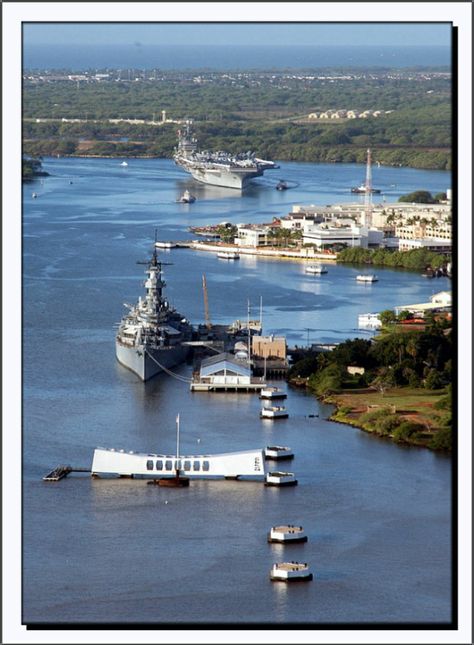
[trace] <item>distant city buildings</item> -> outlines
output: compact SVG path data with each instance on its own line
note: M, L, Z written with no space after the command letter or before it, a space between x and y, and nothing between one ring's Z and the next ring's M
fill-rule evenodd
M444 253L450 253L452 247L451 198L443 203L433 204L416 204L399 202L391 203L384 202L371 205L369 218L366 205L362 203L348 203L322 206L316 205L293 205L291 212L268 224L240 224L237 228L236 245L256 248L275 245L275 237L272 233L275 229L287 230L289 235L298 232L300 236L300 243L305 246L312 246L318 250L342 247L384 248L402 251L418 248L423 248Z

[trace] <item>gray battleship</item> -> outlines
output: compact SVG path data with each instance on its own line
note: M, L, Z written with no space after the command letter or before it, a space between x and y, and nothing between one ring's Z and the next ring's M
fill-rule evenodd
M204 151L197 151L197 141L194 137L191 130L192 121L187 119L184 131L178 130L178 144L174 154L175 163L191 174L198 181L207 184L242 190L252 178L262 176L265 170L279 168L274 162L258 158L251 151L235 155L221 151L216 152Z
M146 290L145 298L140 297L136 306L126 305L130 310L122 319L116 335L116 356L119 362L133 372L144 381L185 361L189 353L189 346L182 343L191 340L193 330L188 320L175 310L163 296L164 281L162 277L162 263L159 261L155 245L151 259L147 263L145 286Z

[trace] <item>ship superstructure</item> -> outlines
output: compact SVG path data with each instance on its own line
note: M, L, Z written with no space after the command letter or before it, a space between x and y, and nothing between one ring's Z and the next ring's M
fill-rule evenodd
M254 153L249 151L235 155L222 151L213 152L197 150L197 141L192 132L192 121L187 119L184 130L178 130L178 144L174 154L175 163L191 174L197 181L218 186L242 190L252 178L262 176L265 170L275 169L279 166L272 161L257 158Z
M162 277L162 264L158 258L157 251L155 246L151 259L147 263L145 286L146 292L144 299L140 296L136 306L126 305L129 310L120 323L116 337L116 356L119 362L145 381L162 372L184 361L189 353L189 347L182 344L192 338L192 327L188 320L175 310L163 296L164 281Z

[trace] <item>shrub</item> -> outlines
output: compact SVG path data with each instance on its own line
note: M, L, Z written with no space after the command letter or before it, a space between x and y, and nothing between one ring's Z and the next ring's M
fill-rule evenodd
M424 387L427 389L434 390L443 388L445 384L441 375L438 371L434 369L430 369L425 379L424 383Z
M424 428L421 424L414 423L409 421L404 421L393 431L393 437L395 441L400 442L404 441L417 433L422 432Z
M431 448L435 450L445 450L450 451L452 448L452 431L450 427L445 428L441 428L434 436L428 445L430 449Z
M363 425L365 424L370 425L374 423L378 420L392 414L390 408L385 407L380 409L371 410L359 416L359 420Z
M391 414L377 420L375 424L375 431L379 434L383 436L390 435L398 428L401 423L401 418L397 415Z
M352 407L350 406L342 406L338 408L337 413L339 414L346 415L350 413L352 411Z
M451 395L447 395L442 397L435 403L433 407L436 409L441 410L446 410L451 408Z

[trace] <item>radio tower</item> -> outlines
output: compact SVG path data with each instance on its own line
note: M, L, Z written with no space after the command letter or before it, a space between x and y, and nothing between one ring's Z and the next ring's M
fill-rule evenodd
M365 193L365 198L364 202L365 208L365 224L369 229L372 225L372 184L371 161L371 152L370 147L367 151L367 165L366 170Z

